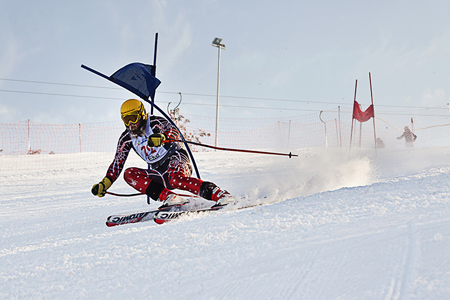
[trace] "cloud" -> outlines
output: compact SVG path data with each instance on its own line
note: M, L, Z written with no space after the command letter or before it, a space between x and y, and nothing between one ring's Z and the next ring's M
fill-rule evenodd
M448 57L448 53L450 52L450 29L448 31L432 40L427 44L420 47L412 48L412 49L401 54L402 59L397 62L395 66L398 67L402 67L407 64L420 65L424 65L429 64L433 62L442 60L444 58Z
M5 105L0 105L0 115L5 115L9 113L9 111L8 107L4 106Z
M23 62L25 62L26 58L32 56L42 50L42 46L36 46L32 44L29 40L25 38L21 38L21 30L14 30L12 24L9 23L8 20L2 20L4 21L0 24L2 28L0 32L0 39L2 42L0 48L0 78L8 78L10 74L14 72Z
M151 15L146 19L149 21L148 32L158 32L162 38L158 46L158 48L164 51L165 63L165 69L171 68L190 47L192 42L193 33L192 24L189 22L185 12L180 5L164 0L155 0L151 2L151 8L149 8Z
M449 102L446 96L445 91L442 87L433 91L429 89L428 89L423 93L421 97L421 101L422 105L427 106L440 106L444 104Z
M19 55L18 52L17 42L13 39L9 39L8 41L3 41L4 45L2 48L4 49L0 55L0 75L3 79L4 78L8 77L8 74L10 74L14 68L19 62L21 60Z

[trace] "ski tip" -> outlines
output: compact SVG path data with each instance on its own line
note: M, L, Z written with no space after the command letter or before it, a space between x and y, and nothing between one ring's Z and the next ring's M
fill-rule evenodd
M109 227L113 227L119 224L116 224L118 223L112 222L111 221L112 216L109 216L106 221L106 226Z
M155 223L156 223L160 225L164 224L166 221L167 220L159 219L154 219Z

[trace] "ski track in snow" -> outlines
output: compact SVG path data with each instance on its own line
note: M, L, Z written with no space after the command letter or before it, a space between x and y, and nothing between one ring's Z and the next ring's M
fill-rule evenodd
M92 197L89 189L104 176L107 166L57 168L53 170L15 173L5 170L0 178L1 191L0 232L0 299L323 299L450 299L450 147L382 151L354 149L351 153L337 149L302 149L297 151L300 157L290 159L266 156L217 152L196 154L202 179L214 181L234 194L249 199L236 206L264 204L250 208L194 215L163 225L150 222L107 228L104 223L108 215L154 209L158 204L147 205L145 197L120 198L107 195L103 198ZM110 190L121 193L134 193L120 178ZM127 166L142 164L130 156Z

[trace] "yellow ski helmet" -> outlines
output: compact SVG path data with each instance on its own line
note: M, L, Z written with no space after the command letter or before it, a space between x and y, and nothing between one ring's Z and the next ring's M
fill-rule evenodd
M131 123L136 124L139 120L144 119L144 121L147 117L146 111L144 106L142 102L138 100L134 99L129 99L124 102L121 107L121 117L125 125L125 126L129 126Z

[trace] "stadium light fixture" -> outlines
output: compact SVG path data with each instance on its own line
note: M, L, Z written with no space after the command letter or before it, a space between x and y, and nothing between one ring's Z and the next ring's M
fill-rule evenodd
M212 41L212 46L217 47L218 49L218 63L217 84L217 88L216 109L216 116L215 137L215 145L217 148L218 144L218 133L219 113L219 99L220 79L220 57L221 49L225 49L225 45L221 43L222 39L217 37Z

